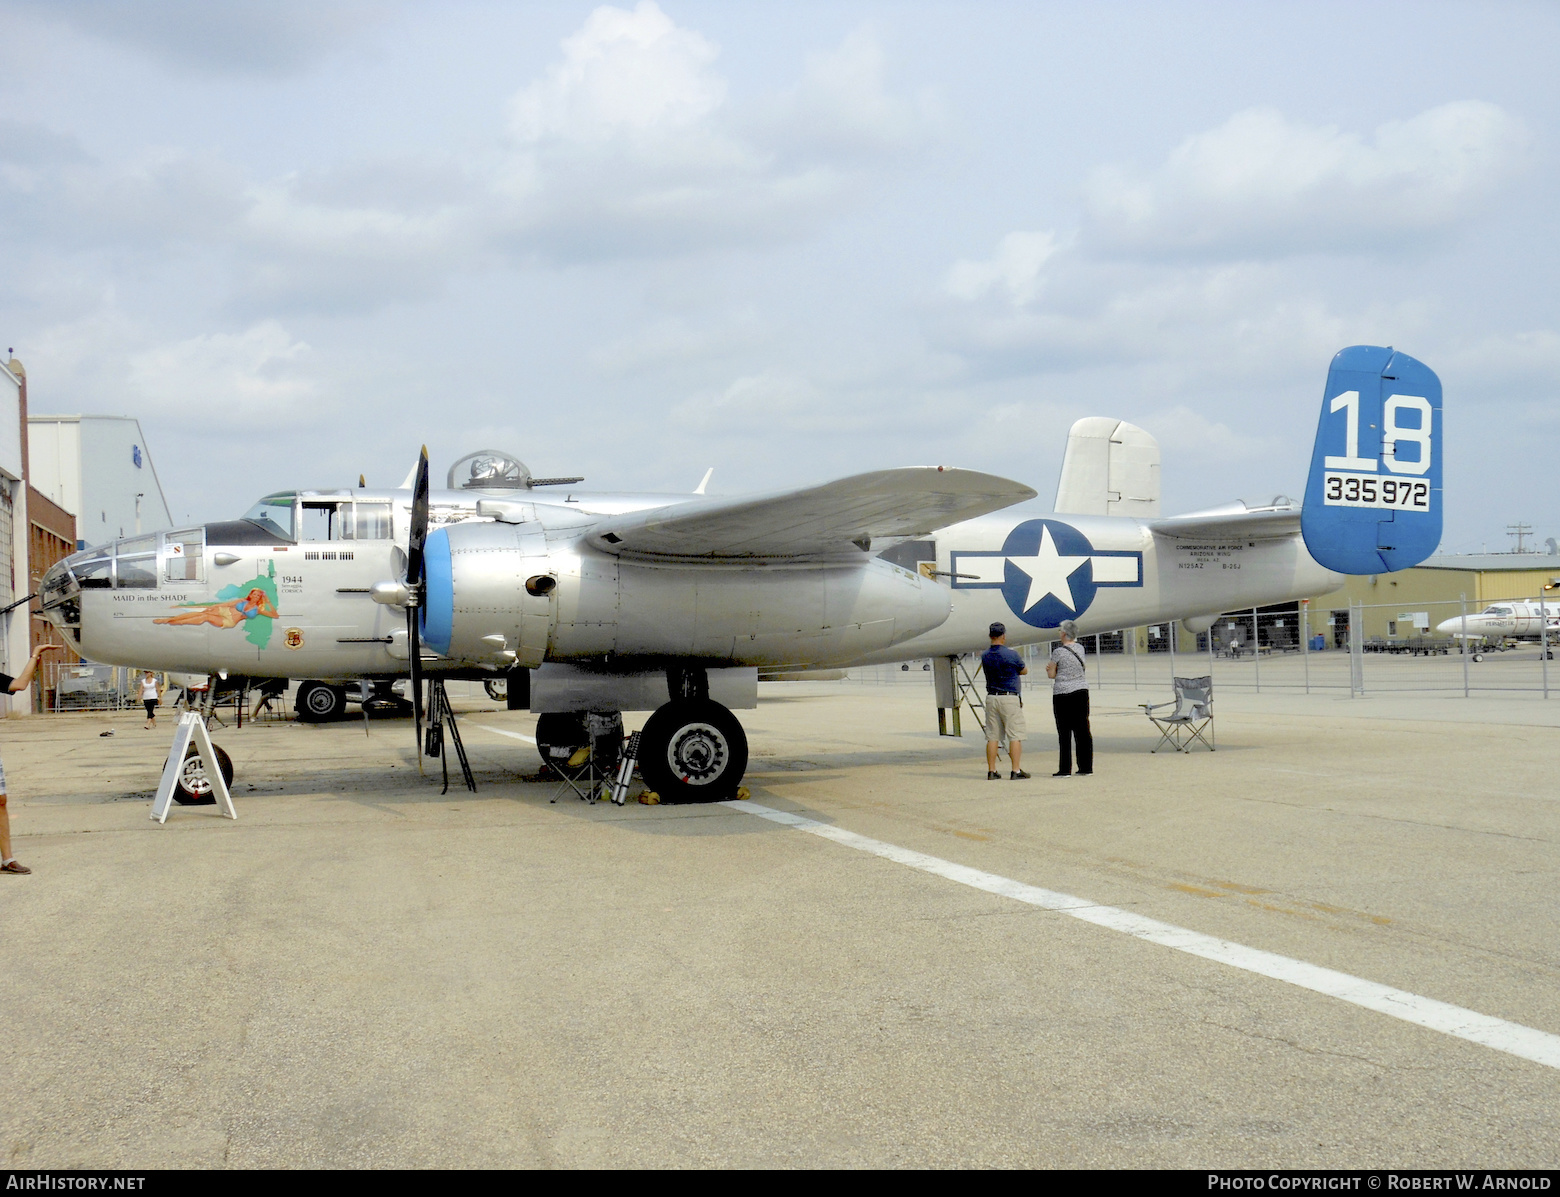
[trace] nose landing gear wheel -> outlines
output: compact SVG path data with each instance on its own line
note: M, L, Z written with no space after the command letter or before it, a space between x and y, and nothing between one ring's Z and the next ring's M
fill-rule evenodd
M346 693L344 688L320 682L310 682L300 686L295 702L296 710L300 720L307 722L325 722L339 717L344 713L346 702Z
M641 732L640 770L647 788L658 793L664 802L694 802L726 800L734 796L748 764L748 742L743 727L726 707L704 698L670 703L655 710Z
M174 800L181 805L203 805L214 804L216 800L212 790L212 786L195 747L191 744L186 753L174 792ZM234 772L231 758L222 748L212 745L225 784L231 788Z

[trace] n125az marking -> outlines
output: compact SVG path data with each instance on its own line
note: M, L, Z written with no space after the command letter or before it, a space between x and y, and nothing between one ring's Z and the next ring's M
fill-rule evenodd
M1324 476L1324 506L1337 506L1430 511L1430 486L1428 481L1397 478L1388 476L1347 474L1328 471Z

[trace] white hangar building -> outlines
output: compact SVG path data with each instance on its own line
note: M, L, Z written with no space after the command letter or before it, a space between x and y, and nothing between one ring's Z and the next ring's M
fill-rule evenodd
M75 517L79 549L121 537L172 528L172 520L138 420L127 416L81 415L45 415L28 417L30 480L35 488Z

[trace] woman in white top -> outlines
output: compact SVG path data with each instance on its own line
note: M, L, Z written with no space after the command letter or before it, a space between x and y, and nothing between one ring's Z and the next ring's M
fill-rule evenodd
M1073 746L1077 749L1077 776L1091 776L1093 772L1093 746L1089 718L1089 696L1084 649L1077 642L1077 626L1072 620L1063 620L1059 626L1060 641L1053 650L1045 672L1053 681L1053 712L1059 740L1059 767L1053 778L1073 776Z
M141 681L141 697L146 710L147 720L143 727L147 729L155 729L155 715L160 696L158 685L155 675L150 671L146 671Z

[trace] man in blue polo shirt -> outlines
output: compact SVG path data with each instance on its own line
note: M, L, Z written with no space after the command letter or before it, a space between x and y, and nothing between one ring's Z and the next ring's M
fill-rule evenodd
M1022 741L1026 734L1025 718L1022 703L1020 677L1027 674L1027 668L1017 652L1005 646L1005 625L995 621L988 629L991 645L981 658L987 693L985 706L987 745L988 780L1000 780L997 764L999 745L1006 741L1011 765L1010 780L1028 779L1030 775L1021 769Z

